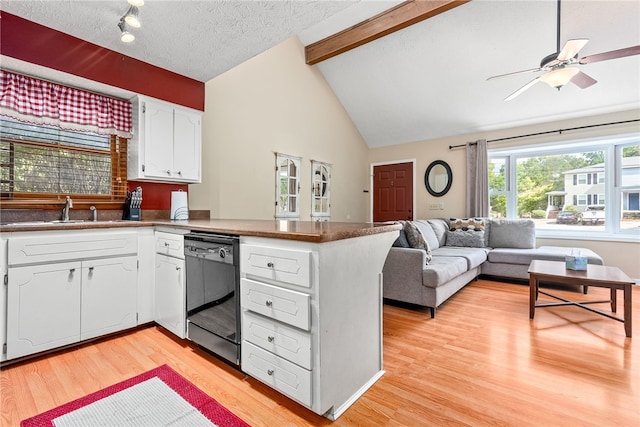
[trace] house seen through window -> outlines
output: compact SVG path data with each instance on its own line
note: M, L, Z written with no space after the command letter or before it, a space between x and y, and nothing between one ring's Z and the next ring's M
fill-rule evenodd
M489 176L491 216L495 217L514 218L532 218L536 223L536 229L551 235L584 234L585 230L597 233L619 233L640 235L640 138L637 134L603 140L592 140L532 147L515 147L489 150L488 172ZM576 213L572 221L558 221L558 214L563 211L572 211Z

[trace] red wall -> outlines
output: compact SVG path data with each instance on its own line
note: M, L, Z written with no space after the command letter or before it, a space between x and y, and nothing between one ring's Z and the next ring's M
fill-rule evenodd
M102 83L188 107L204 111L204 83L172 72L121 54L0 10L0 53L20 60L68 73Z
M188 184L172 184L156 183L136 181L128 181L128 188L130 191L135 190L139 185L142 189L143 202L141 206L143 210L171 210L171 192L180 190L188 192Z

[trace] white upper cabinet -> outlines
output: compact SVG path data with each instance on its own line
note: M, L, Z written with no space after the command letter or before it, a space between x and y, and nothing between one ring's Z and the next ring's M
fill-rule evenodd
M128 148L128 179L156 181L196 183L201 182L201 112L143 96L139 96L132 100L133 108L133 116L134 134Z

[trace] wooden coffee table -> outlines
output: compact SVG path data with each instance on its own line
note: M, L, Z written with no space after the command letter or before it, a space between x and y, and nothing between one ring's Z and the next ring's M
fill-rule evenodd
M565 262L537 260L533 260L530 265L528 270L530 278L530 319L534 319L535 307L548 307L568 305L573 305L624 323L626 337L632 337L632 296L631 287L634 282L617 267L588 264L586 272L566 269ZM571 301L538 289L540 281L545 281L557 283L610 288L610 300L588 301ZM586 304L611 303L611 312L615 313L617 308L617 297L616 293L620 288L624 293L624 318L616 317L608 313L587 306ZM539 293L546 295L562 302L536 303Z

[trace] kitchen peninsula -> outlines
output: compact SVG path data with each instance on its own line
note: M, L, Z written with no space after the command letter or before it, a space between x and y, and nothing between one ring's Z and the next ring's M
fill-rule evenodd
M39 223L3 225L0 229L3 275L9 270L9 294L12 294L11 263L12 241L26 239L35 244L58 238L71 245L75 240L87 245L87 235L101 235L106 243L108 233L131 233L154 230L156 239L138 239L138 255L143 251L154 257L159 245L157 236L173 233L177 236L194 231L240 236L240 295L242 330L242 371L283 393L316 413L335 419L340 415L383 375L382 343L382 268L387 254L401 227L396 224L317 222L260 220L187 220L182 221L142 221L80 222L65 224ZM15 336L16 326L10 323L19 317L15 313L10 316L6 326ZM138 307L147 303L138 291ZM5 295L2 302L2 311L7 308ZM150 265L140 257L140 265ZM138 282L146 275L138 272Z

